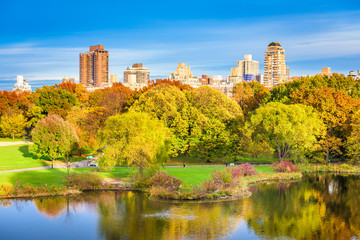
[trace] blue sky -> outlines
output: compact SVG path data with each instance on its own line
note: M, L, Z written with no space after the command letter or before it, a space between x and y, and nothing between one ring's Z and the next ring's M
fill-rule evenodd
M136 62L142 62L151 72L152 78L165 77L176 68L178 62L184 62L191 66L193 74L199 76L203 74L228 76L232 67L236 66L236 61L243 59L243 54L252 54L254 60L260 61L260 72L263 72L264 51L270 41L279 41L286 50L286 61L292 76L320 73L322 67L331 67L334 72L347 73L360 67L360 4L358 0L350 1L321 0L283 1L142 1L67 1L35 1L3 1L0 17L0 81L16 79L16 75L24 75L27 80L48 80L61 79L64 75L78 79L78 56L80 52L86 52L89 45L103 44L110 53L110 74L117 74L122 79L124 69Z

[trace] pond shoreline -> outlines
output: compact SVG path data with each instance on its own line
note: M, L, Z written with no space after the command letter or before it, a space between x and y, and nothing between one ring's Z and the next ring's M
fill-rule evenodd
M163 198L149 197L149 200L163 202L200 202L212 202L233 201L249 197L251 197L251 192L249 191L249 187L260 183L266 182L289 181L298 180L302 178L303 174L312 173L324 173L347 174L360 174L360 172L340 171L311 171L307 171L291 173L281 173L259 174L254 176L248 177L243 177L238 184L243 186L239 188L239 192L244 194L222 196L209 199L204 198L196 199L169 199ZM41 192L33 194L34 193L16 195L0 196L0 199L9 199L32 198L52 197L59 196L74 196L79 195L83 193L89 192L114 191L125 191L144 192L149 193L149 189L139 188L132 187L126 184L122 186L113 187L114 185L97 189L80 190L76 189L63 189L56 192L52 190L48 189L47 190L52 192ZM34 189L40 189L44 187L34 187Z

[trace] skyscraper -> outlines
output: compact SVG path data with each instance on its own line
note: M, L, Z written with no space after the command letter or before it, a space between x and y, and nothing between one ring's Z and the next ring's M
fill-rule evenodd
M285 62L285 51L278 42L271 42L268 46L267 50L265 53L264 76L264 80L263 80L265 87L270 88L271 88L280 84L288 81L289 80L289 76L287 76L287 70Z
M99 87L104 83L108 83L109 73L109 54L107 50L104 50L104 46L99 44L95 46L90 46L89 52L85 53L80 53L80 72L79 70L80 78L80 83L86 86L92 86Z

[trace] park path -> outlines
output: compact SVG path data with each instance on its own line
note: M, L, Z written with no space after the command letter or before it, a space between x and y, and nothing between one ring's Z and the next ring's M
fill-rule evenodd
M36 170L47 169L51 169L51 166L45 166L41 167L37 167L21 169L6 170L0 171L0 173L17 172L29 171ZM75 162L71 164L71 168L77 168L82 167L80 168L88 167L87 164L88 161L86 160L83 161ZM222 167L225 165L189 165L185 167L187 168L192 167ZM66 168L66 165L64 164L56 164L58 165L54 165L54 169L57 169ZM179 165L175 166L166 166L166 168L183 168L183 166L182 165ZM130 167L114 167L117 168L132 168Z
M19 169L6 170L0 171L0 173L17 172L29 171L36 170L47 169L51 169L51 166L44 166L42 167L35 167L31 168ZM83 160L85 161L82 161L71 163L71 168L86 167L87 167L87 160ZM66 168L66 165L64 164L56 164L55 166L54 164L54 169L57 169Z
M29 144L32 142L19 141L15 141L17 142L0 142L0 146L5 146L16 145Z

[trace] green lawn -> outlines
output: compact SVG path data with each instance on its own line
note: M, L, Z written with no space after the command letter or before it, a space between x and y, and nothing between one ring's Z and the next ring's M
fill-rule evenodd
M66 174L66 168L62 169L49 169L19 172L3 173L0 174L0 183L9 182L15 184L19 181L23 183L27 183L31 185L37 186L41 186L45 184L50 185L62 185ZM211 178L211 173L217 170L222 170L226 167L197 167L175 168L171 168L166 168L165 171L169 174L182 180L185 184L192 185L198 185L206 180ZM120 178L128 176L132 170L129 168L117 168L112 171L108 172L93 172L104 178ZM257 171L267 173L273 172L273 169L269 166L256 166ZM70 170L73 172L90 172L96 170L95 168L78 168Z
M7 170L27 168L37 167L44 166L50 164L50 161L45 161L42 159L40 159L35 156L30 154L28 148L29 145L25 144L23 145L1 146L0 147L0 170Z
M14 184L18 182L25 183L36 186L42 186L46 184L49 185L63 185L65 177L67 173L65 168L61 169L47 169L28 171L16 172L4 173L0 173L0 183L7 182ZM129 175L132 169L126 168L116 169L110 172L94 172L104 178L118 178L125 177ZM71 170L71 173L76 172L90 172L96 169L93 168L77 168Z
M180 179L186 184L193 185L198 185L205 181L206 180L211 178L211 175L214 171L219 170L223 170L226 168L224 167L195 167L177 168L173 167L173 168L169 167L171 168L166 168L166 172L170 175L171 175ZM273 168L270 166L255 166L255 168L258 172L269 173L274 172Z

